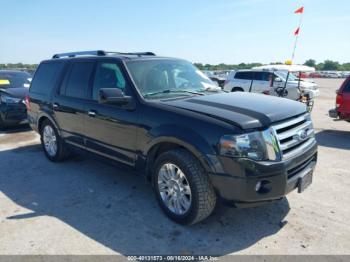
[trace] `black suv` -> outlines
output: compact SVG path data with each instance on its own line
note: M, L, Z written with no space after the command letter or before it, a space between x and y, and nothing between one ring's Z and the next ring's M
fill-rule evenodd
M29 118L32 128L39 132L45 154L52 161L60 161L67 157L71 148L80 148L117 161L126 165L150 179L160 206L169 217L181 224L191 224L201 221L211 214L218 199L236 206L254 206L280 199L297 187L300 193L312 182L313 171L317 160L317 147L312 122L305 106L301 103L281 98L245 93L225 93L213 84L205 75L189 62L178 59L159 57L151 53L116 53L100 51L57 54L51 60L43 61L36 72L30 89Z

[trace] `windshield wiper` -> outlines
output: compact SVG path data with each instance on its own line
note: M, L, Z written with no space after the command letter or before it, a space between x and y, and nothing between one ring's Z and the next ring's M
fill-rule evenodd
M157 95L161 94L178 93L184 93L198 95L204 95L203 93L199 92L192 91L186 90L176 90L166 89L168 90L157 91L159 92L148 93L144 95L144 97L148 97Z

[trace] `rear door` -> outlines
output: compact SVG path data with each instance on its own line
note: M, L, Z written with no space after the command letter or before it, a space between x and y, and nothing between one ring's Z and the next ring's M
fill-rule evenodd
M252 92L259 93L270 91L271 85L270 77L270 73L268 72L254 72L253 70L253 79Z
M343 97L343 102L339 110L341 113L343 118L349 118L350 116L350 76L343 85L341 92Z
M82 61L73 61L66 72L65 76L56 96L53 99L53 104L54 116L57 123L66 142L79 146L84 146L84 138L83 138L85 127L86 104L88 97L88 91L91 84L95 62L91 60L84 60Z
M122 90L125 95L132 96L130 85L123 67L120 61L101 60L97 65L92 90L90 93L90 100L87 105L88 112L86 116L86 145L88 150L95 152L112 159L129 165L134 166L136 157L137 111L126 107L113 105L102 104L98 103L99 91L102 88L117 88Z
M235 73L234 79L233 88L238 87L242 88L245 92L249 92L249 91L251 84L252 76L251 72L245 71L239 71Z
M51 62L42 62L36 71L32 82L30 88L29 92L30 100L30 105L28 113L28 118L30 123L34 128L37 127L38 117L40 116L40 112L46 112L47 114L51 114L52 108L50 101L53 90L56 90L60 80L65 67L65 63L61 61L57 61Z

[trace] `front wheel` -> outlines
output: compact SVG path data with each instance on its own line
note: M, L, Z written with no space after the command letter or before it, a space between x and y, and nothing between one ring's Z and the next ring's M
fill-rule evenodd
M157 199L162 209L166 215L176 222L182 224L194 224L203 220L211 214L215 207L216 203L216 195L207 174L197 159L187 151L182 149L176 149L164 153L156 160L153 178L154 187Z

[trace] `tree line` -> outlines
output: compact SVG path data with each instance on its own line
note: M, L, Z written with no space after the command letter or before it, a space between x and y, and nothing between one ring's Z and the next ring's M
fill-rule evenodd
M321 63L317 63L314 59L309 59L303 64L308 66L315 67L319 71L350 71L350 63L345 63L341 64L337 61L327 60ZM233 70L250 69L250 68L263 65L264 64L258 63L249 63L231 64L227 64L223 63L216 65L197 63L194 64L201 70L217 71L224 70ZM10 63L8 64L0 64L0 69L19 69L28 70L32 71L36 69L38 65L36 64L11 63ZM273 62L272 64L284 64L281 62Z
M325 60L325 61L321 63L317 63L314 59L309 59L303 64L308 66L315 67L317 71L350 71L350 63L346 63L340 64L339 62L330 60ZM226 64L222 63L217 65L204 64L200 63L195 63L195 64L199 69L204 70L214 71L227 70L234 70L251 69L251 68L263 65L264 64L258 63L250 63L230 64ZM284 64L281 62L273 62L269 64Z

